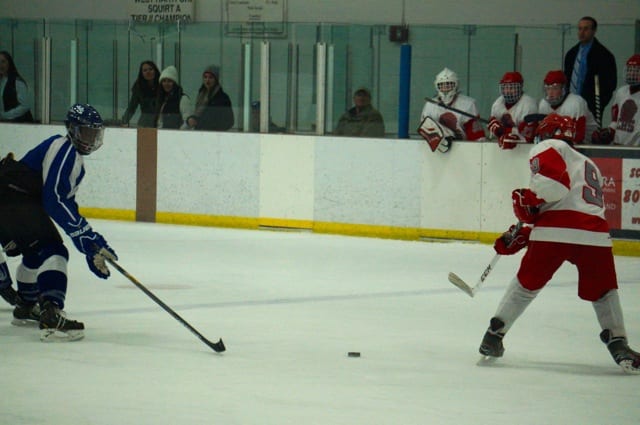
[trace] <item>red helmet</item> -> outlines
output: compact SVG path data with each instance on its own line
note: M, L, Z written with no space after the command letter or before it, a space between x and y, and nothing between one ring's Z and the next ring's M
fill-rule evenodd
M519 72L516 71L512 72L507 72L505 73L500 81L500 84L511 83L518 83L522 84L523 82L523 78L522 76Z
M625 80L626 84L633 86L640 85L640 54L635 54L626 61L625 67Z
M500 92L504 98L506 104L514 104L519 101L522 96L523 92L523 79L521 73L517 72L506 72L500 81L499 88L500 86Z
M547 73L544 79L544 99L553 107L559 105L563 102L567 92L567 79L562 70L554 70Z
M539 142L550 138L563 140L572 144L575 141L576 131L575 121L569 116L564 116L552 113L548 115L541 121L536 130L536 135Z
M552 70L554 71L549 71L546 75L544 79L544 84L546 85L559 84L563 84L563 85L567 83L567 79L563 71L561 70Z

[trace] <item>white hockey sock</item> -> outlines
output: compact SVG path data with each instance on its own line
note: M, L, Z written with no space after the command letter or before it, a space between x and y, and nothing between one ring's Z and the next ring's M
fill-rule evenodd
M500 303L494 316L502 320L505 325L501 332L506 333L517 319L525 310L541 290L532 291L525 289L520 283L516 277L514 277L507 289Z
M626 333L623 315L617 289L613 289L608 292L598 300L592 303L602 330L609 329L613 337L626 337Z

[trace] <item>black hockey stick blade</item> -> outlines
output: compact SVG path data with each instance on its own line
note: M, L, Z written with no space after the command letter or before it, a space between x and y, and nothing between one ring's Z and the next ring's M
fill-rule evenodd
M546 114L537 113L533 113L525 116L523 120L527 123L530 123L542 121L546 116Z
M133 276L117 263L115 261L105 257L106 261L123 275L168 313L185 327L198 337L201 341L212 349L217 353L223 353L226 349L224 342L220 339L216 342L211 341L205 337L177 313L155 295Z

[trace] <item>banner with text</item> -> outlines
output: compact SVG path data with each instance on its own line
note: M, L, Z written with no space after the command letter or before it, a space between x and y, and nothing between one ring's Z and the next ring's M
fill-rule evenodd
M144 23L183 22L192 22L195 20L194 11L194 0L129 0L128 14L133 22Z

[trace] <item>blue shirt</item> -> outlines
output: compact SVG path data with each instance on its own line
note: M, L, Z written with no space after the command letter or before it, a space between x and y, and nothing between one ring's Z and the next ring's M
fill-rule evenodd
M587 57L590 50L593 44L593 38L589 43L585 44L581 44L577 53L576 59L580 57L580 64L578 73L577 77L576 88L575 94L581 95L583 86L587 71Z

